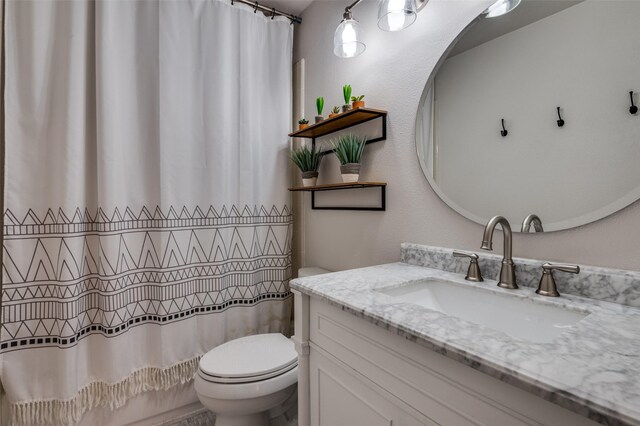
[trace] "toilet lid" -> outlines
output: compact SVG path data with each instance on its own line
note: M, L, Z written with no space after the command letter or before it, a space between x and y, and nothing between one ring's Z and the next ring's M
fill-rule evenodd
M208 376L224 378L251 378L261 376L271 376L276 372L283 370L289 370L297 361L297 353L291 340L279 333L273 333L248 336L233 340L223 344L211 350L202 357L199 364L200 370Z

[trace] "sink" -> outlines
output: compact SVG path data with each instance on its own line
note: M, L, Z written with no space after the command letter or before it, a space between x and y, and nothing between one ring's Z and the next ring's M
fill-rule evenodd
M412 282L398 287L376 290L391 297L396 301L414 304L503 332L515 338L538 343L549 343L589 314L590 312L573 310L546 303L539 303L513 295L509 295L487 289L482 289L441 279L429 279Z

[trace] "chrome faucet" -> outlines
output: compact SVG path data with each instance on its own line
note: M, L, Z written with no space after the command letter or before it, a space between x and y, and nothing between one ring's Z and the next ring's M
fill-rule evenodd
M544 232L544 231L541 219L535 214L530 214L526 216L522 224L521 232L529 232L531 225L533 225L535 232Z
M492 245L493 233L497 224L501 224L504 236L503 249L504 252L498 285L503 288L512 289L517 289L518 287L516 283L515 268L512 258L512 233L510 225L506 218L502 216L494 216L487 224L484 231L481 249L492 251Z

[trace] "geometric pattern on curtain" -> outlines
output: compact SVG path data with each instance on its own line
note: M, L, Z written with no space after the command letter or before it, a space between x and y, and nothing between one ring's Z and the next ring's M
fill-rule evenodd
M96 334L112 337L125 333L133 327L147 323L168 323L196 315L219 312L236 305L254 305L266 300L289 298L291 222L292 217L288 207L245 206L240 208L233 205L220 207L170 208L164 212L158 207L144 208L136 214L128 207L107 212L100 208L92 214L88 209L71 212L49 209L41 219L31 210L19 216L7 209L4 218L3 308L0 352L44 346L71 347L86 336Z

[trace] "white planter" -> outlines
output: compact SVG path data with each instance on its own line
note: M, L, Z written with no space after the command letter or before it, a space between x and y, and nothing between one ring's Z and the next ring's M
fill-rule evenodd
M317 182L317 177L312 177L314 178L304 178L302 179L303 183L303 186L306 187L315 186Z
M342 179L344 183L349 183L358 182L359 177L360 173L361 164L357 163L348 163L340 166Z
M318 172L302 172L302 177L303 185L304 187L315 186L317 182Z

